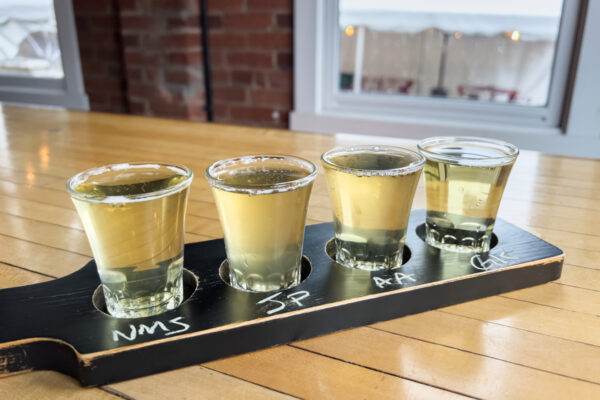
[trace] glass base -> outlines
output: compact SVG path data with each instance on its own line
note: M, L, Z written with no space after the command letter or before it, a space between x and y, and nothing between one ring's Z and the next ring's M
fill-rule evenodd
M229 263L229 271L230 285L236 289L244 291L255 292L267 292L281 290L297 286L301 281L301 268L299 264L298 267L289 270L285 273L272 273L268 275L257 273L248 273L248 271L243 271L231 267Z
M456 252L465 253L477 253L488 252L490 249L493 225L487 227L486 231L474 231L452 228L442 227L427 220L426 225L426 236L425 240L427 244L440 249Z
M395 242L392 244L388 242L383 245L379 245L367 242L358 242L336 239L335 238L336 256L336 262L345 267L355 269L370 271L388 270L400 267L402 263L403 243Z
M183 282L182 275L177 278L161 292L148 296L143 296L132 298L124 298L123 293L116 293L110 290L110 288L103 284L103 289L107 310L110 315L119 318L136 318L152 316L177 308L181 304L183 297Z

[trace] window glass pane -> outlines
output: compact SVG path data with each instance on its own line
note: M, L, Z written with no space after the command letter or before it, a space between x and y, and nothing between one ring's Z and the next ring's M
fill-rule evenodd
M56 20L52 0L0 0L0 75L23 76L51 78L63 78L63 73L60 49L57 36Z
M413 2L392 0L339 0L340 55L339 89L343 92L422 96L433 96L532 106L545 106L547 102L562 10L563 0L452 0L422 0Z

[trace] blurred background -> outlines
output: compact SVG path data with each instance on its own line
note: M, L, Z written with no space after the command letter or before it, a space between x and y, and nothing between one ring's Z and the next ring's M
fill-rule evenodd
M546 105L562 11L562 0L550 0L543 2L528 0L482 1L468 0L454 1L430 0L421 2L341 0L339 17L340 31L340 86L342 90L423 96L431 95L534 106Z
M63 78L62 62L57 34L56 20L52 2L48 0L4 0L0 5L0 74L8 75L57 78Z
M3 0L0 4L0 101L77 109L324 132L346 131L418 138L434 130L412 129L430 124L461 127L475 123L496 129L490 135L516 141L524 147L534 147L541 137L526 139L529 133L600 139L600 115L595 95L599 90L592 70L600 63L589 38L594 36L592 20L599 16L598 5L588 0L453 0L422 0L418 2L398 0L98 0ZM384 129L382 121L402 124ZM421 118L420 122L407 125L406 119ZM501 128L514 135L502 135ZM550 151L563 149L557 144Z

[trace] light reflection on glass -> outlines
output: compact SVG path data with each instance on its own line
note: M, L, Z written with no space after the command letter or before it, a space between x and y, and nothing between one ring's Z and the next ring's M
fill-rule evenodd
M531 171L537 171L542 174L544 173L543 167L540 162L540 153L528 151L521 151L520 156L514 164L511 176L507 183L503 200L500 205L498 213L498 217L507 219L512 223L537 236L541 236L531 226L536 213L532 207L537 203L532 202L538 194L535 181L532 177L537 176Z

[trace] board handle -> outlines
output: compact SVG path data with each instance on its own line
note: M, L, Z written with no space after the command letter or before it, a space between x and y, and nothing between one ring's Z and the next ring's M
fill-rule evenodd
M72 346L65 342L53 339L38 338L22 340L15 342L2 344L0 348L0 377L37 370L54 370L71 376L77 379L80 379L79 359L78 354Z

